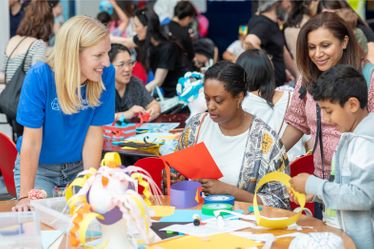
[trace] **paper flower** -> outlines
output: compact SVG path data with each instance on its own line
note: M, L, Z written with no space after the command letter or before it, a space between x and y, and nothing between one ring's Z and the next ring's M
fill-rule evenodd
M73 225L69 232L70 243L70 247L87 246L85 237L86 231L90 223L96 219L102 226L103 237L102 242L108 248L137 248L137 240L149 243L153 232L150 228L151 223L150 214L148 207L152 193L161 194L161 191L157 187L148 173L142 169L134 166L130 166L126 168L101 166L98 170L92 168L79 173L77 178L69 185L66 192L66 196L72 217L73 215ZM144 200L136 191L138 184L144 188ZM75 194L73 190L80 186L80 190Z

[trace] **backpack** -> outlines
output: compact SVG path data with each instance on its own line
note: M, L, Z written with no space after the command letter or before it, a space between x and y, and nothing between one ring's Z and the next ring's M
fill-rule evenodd
M24 79L26 74L24 70L24 65L30 48L34 42L29 45L29 46L21 64L18 67L13 76L6 85L4 89L0 95L0 108L1 112L5 114L9 120L15 120L16 116L19 99ZM5 80L8 66L9 60L14 52L23 41L27 37L24 37L17 45L11 53L7 61L5 71Z

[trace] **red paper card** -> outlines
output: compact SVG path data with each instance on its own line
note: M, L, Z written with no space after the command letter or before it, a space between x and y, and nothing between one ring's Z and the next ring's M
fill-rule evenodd
M164 160L172 167L182 174L188 178L193 179L218 179L222 177L222 173L219 169L209 152L204 143L203 142L187 148L161 157Z

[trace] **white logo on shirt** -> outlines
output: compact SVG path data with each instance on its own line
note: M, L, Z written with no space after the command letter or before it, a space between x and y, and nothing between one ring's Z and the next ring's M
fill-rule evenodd
M54 98L52 102L51 101L51 106L52 110L56 111L60 111L61 110L58 102L58 98ZM81 111L88 109L90 107L88 103L87 99L83 99L82 102L82 107L78 109Z
M58 101L57 97L56 99L55 97L51 103L51 106L52 110L56 111L60 111L60 107Z

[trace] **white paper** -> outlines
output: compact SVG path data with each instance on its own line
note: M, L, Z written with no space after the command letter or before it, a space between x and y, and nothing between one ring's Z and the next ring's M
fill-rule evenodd
M43 249L49 249L54 242L63 234L63 232L59 230L43 230L45 231L41 231L41 237Z
M212 235L221 233L230 232L247 228L251 228L256 226L252 223L240 220L225 220L223 227L218 226L216 220L211 220L205 224L201 224L200 226L195 226L191 223L183 225L177 225L179 224L169 226L159 230L164 231L172 231L199 237L204 237Z

